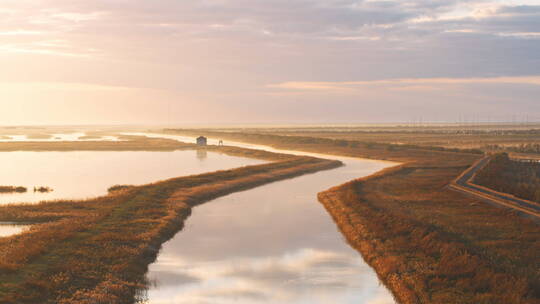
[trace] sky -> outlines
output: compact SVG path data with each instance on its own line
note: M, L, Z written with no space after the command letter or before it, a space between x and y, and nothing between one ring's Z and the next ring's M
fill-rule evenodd
M326 123L522 121L540 121L540 0L443 0L197 0L2 0L0 6L0 125L37 124L105 124L260 123Z

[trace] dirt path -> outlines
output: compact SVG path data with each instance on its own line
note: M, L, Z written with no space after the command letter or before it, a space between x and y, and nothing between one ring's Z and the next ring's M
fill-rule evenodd
M473 196L483 201L497 205L501 205L505 207L520 211L539 220L540 220L540 205L534 202L518 198L512 195L495 191L485 187L474 184L472 181L479 170L480 170L488 164L490 160L490 156L486 156L472 165L472 166L465 171L455 180L448 186L452 189Z

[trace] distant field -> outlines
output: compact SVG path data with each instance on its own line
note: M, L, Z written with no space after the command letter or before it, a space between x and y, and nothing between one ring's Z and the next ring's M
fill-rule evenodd
M491 160L476 176L474 181L475 183L500 192L508 193L520 198L540 203L540 164L536 163L516 161L509 158L507 154L496 154Z
M18 193L26 192L27 190L27 188L20 186L0 186L0 193L7 193L20 192Z
M301 128L297 127L279 128L272 129L266 128L226 129L231 132L238 131L247 133L270 134L334 139L339 140L349 140L363 142L394 144L466 149L481 149L487 151L506 151L518 153L531 153L536 154L540 153L540 125L507 125L431 126L414 127L404 126L371 127L311 127Z

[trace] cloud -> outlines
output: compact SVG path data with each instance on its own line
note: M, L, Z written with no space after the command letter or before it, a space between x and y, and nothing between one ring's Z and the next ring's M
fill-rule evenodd
M213 109L228 111L222 115L229 120L266 118L268 113L281 114L286 106L300 99L303 92L361 94L376 98L361 88L372 86L396 91L421 92L443 88L449 90L447 96L457 96L456 87L502 84L537 86L523 79L537 74L540 57L540 5L535 0L440 0L386 1L366 0L211 0L195 1L155 0L110 1L106 0L4 0L0 9L0 80L36 82L70 82L109 85L121 87L147 87L152 89L174 91L178 100L199 100ZM332 94L317 96L320 109L303 110L304 119L323 119L324 109L334 102ZM513 101L513 108L527 108L534 96L530 95ZM490 99L485 91L477 90L459 97L474 100L481 98ZM379 99L389 103L405 97L381 95ZM186 107L179 101L177 112ZM448 109L456 105L448 100ZM180 121L194 117L178 117ZM341 119L337 112L334 119Z
M442 78L394 79L382 80L360 81L324 82L287 82L267 85L268 88L276 89L297 90L306 91L315 90L319 91L322 90L337 91L350 90L359 87L363 87L367 86L372 87L376 86L381 87L409 88L411 87L419 89L432 88L433 86L446 85L459 85L482 84L523 84L527 85L540 86L540 76L524 76L522 77L499 77L477 78Z

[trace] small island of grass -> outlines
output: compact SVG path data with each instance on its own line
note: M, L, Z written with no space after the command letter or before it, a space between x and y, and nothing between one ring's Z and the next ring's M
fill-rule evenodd
M43 186L38 186L40 187L34 187L34 192L47 193L52 192L53 190L52 188Z
M0 193L22 193L27 192L27 188L20 186L0 186Z

